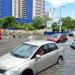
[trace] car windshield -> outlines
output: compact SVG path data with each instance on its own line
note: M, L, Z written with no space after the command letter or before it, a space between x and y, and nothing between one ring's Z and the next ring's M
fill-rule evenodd
M25 43L21 45L10 53L17 57L22 58L27 58L31 56L33 52L37 49L38 46L34 45L26 44Z
M75 45L75 42L72 42L72 45Z
M54 34L50 36L54 38L59 38L60 36L60 34Z

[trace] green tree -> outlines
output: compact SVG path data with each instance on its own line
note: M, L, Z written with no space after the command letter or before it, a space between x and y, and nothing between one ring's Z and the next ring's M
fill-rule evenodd
M6 18L8 25L9 29L10 28L14 27L11 25L14 24L16 20L16 18L12 16Z
M3 28L2 23L3 25L3 19L0 19L0 28Z
M16 20L11 23L11 27L14 29L16 29L16 25L18 25L19 26Z
M75 20L72 20L72 22L70 26L71 29L75 29Z
M27 30L33 30L34 29L31 23L30 23L25 27L29 29Z
M44 23L46 27L46 22L52 20L52 19L47 16L44 16L43 19L43 25Z
M6 18L3 19L3 25L2 23L3 28L6 28L4 29L8 28L8 22Z
M74 20L72 18L68 16L68 17L62 19L63 24L61 25L64 26L68 29L70 29L72 24L72 20Z
M55 31L59 31L59 27L57 26L57 22L54 22L52 25L52 30Z
M43 25L44 27L43 23L43 19L40 17L35 17L33 20L32 26L33 24L34 29L41 29L42 27Z

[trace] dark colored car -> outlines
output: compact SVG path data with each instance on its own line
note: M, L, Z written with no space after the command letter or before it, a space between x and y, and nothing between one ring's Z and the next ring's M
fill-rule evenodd
M47 40L49 41L53 41L57 43L61 43L67 41L68 40L66 35L62 34L57 33L59 34L54 34L48 37Z

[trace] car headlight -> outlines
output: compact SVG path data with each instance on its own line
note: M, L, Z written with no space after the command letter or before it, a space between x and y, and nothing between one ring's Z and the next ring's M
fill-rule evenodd
M15 70L8 70L8 71L3 74L5 75L19 75L19 71L14 69Z
M13 71L10 71L6 72L6 75L17 75L17 72L12 70Z

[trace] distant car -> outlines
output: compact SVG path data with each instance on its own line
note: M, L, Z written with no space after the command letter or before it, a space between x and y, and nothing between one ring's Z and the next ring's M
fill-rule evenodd
M53 41L57 43L61 43L67 41L68 40L66 35L62 34L57 33L59 34L54 34L48 37L47 40L49 41Z
M34 75L46 68L58 62L60 62L60 60L63 60L64 53L63 52L63 47L62 47L54 42L38 40L36 41L31 41L25 42L10 52L1 57L0 58L0 75Z
M71 36L75 36L75 31L69 31L68 35Z
M71 48L75 49L75 41L74 39L70 45Z

